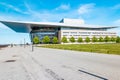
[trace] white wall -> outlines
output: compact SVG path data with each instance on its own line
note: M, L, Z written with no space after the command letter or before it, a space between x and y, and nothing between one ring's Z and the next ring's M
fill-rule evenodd
M105 38L103 37L107 36L112 37L116 37L117 36L116 32L111 31L113 32L109 31L94 31L90 30L92 31L88 30L61 30L61 38L64 36L68 38L68 39L73 36L76 40L80 37L82 37L84 39L87 37L92 38L94 36L98 38L101 37Z

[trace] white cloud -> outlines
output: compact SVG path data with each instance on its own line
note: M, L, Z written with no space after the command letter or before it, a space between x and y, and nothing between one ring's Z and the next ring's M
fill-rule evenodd
M120 19L117 20L116 19L113 23L117 25L120 25Z
M9 9L11 9L17 12L24 14L29 14L27 12L23 11L15 6L13 6L13 5L0 2L0 6L1 5L8 8Z
M69 10L70 9L70 5L68 4L61 4L60 6L55 9L56 10Z
M31 18L36 19L35 22L36 20L39 21L58 21L58 19L60 19L68 15L66 14L68 13L56 13L55 10L58 9L65 9L63 10L68 9L68 7L64 5L64 6L58 8L58 7L52 10L45 10L37 11L32 9L32 6L27 3L24 3L25 7L27 8L27 12L28 12Z
M80 6L78 10L78 13L81 14L88 13L89 12L94 8L95 4L93 3L88 3L90 4L85 4Z
M34 6L27 4L29 3L24 2L24 5L26 9L26 13L29 13L26 15L17 15L19 14L15 15L17 14L10 16L12 15L6 14L4 14L4 13L0 15L0 20L17 20L18 21L19 20L26 21L24 20L29 21L45 21L43 22L47 21L51 21L58 22L63 18L77 18L82 19L82 17L78 14L77 9L73 9L69 10L66 12L60 12L58 14L58 11L54 10L58 8L58 7L52 10L42 10L38 11L40 10L34 10L32 7ZM61 8L59 5L59 9L64 9L65 10L70 9L70 5L66 5L65 7L65 5L61 5ZM14 7L14 5L11 9L17 10L17 9L12 8ZM19 11L19 8L18 10Z
M118 5L113 6L112 9L120 9L120 4L116 4Z

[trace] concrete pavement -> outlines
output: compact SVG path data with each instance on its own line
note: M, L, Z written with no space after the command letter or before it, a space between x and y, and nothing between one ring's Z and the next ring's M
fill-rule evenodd
M0 51L0 80L120 80L120 65L119 60L120 62L120 56L118 55L97 54L95 53L81 52L65 50L52 49L44 48L35 48L34 52L31 52L31 47L25 47L27 48L21 47L11 47L13 48L8 47L10 48L5 48L1 50Z

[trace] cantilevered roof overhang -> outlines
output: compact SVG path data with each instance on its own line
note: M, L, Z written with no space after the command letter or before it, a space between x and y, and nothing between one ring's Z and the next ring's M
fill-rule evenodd
M30 22L16 21L0 21L2 23L12 29L17 32L26 33L30 33L32 29L31 28L35 26L40 27L72 27L77 28L81 28L85 29L83 28L88 29L107 29L116 28L119 26L105 26L93 25L83 24L77 25L79 24L75 25L77 24L70 24L60 23L46 22Z

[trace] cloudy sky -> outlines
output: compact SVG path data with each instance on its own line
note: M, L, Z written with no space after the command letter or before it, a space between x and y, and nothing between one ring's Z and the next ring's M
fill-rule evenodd
M63 18L71 18L80 19L84 20L86 24L103 25L110 26L114 25L115 26L120 26L120 0L0 0L0 20L19 21L29 21L46 22L58 22ZM0 23L0 44L11 43L23 43L25 38L26 42L30 42L29 34L17 33ZM120 34L120 28L115 29L111 30L114 31L118 33L119 36Z

